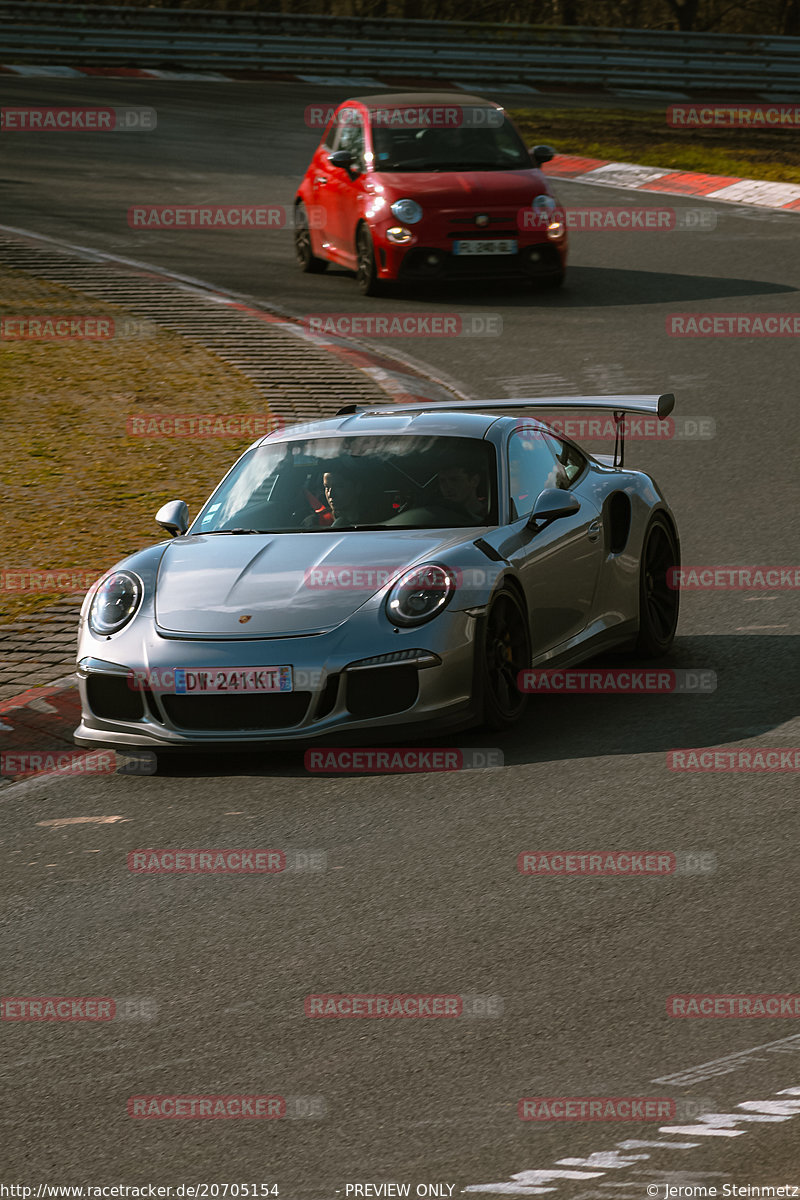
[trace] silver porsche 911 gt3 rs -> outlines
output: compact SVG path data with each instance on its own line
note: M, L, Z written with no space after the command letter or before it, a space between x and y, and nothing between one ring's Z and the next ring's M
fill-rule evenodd
M623 467L625 413L667 417L675 399L667 396L564 397L342 409L337 417L273 432L243 453L189 527L185 502L172 501L155 518L171 537L125 559L99 580L83 602L77 652L83 719L75 734L78 744L181 749L254 746L389 731L423 722L426 730L461 729L480 722L507 729L521 717L527 697L519 673L531 667L571 665L613 647L632 644L644 657L666 653L672 643L678 618L678 592L669 586L669 569L680 565L676 519L651 476ZM619 433L612 458L590 455L534 414L592 408L613 414Z

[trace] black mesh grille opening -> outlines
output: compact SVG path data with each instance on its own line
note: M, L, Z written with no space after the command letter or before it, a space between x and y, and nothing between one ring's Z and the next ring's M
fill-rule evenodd
M141 693L128 685L128 676L119 676L90 673L87 678L87 696L90 709L98 718L112 720L140 720L144 714L144 706Z
M328 715L333 709L336 703L339 688L340 676L339 672L329 676L321 696L318 702L315 715L316 719L320 719Z
M300 723L306 715L311 696L310 692L242 695L238 696L215 694L196 696L165 694L161 701L169 719L176 727L192 730L254 731L293 727Z
M418 695L418 670L415 664L401 665L355 671L347 674L347 692L346 705L351 714L357 717L381 716L406 710L415 703Z

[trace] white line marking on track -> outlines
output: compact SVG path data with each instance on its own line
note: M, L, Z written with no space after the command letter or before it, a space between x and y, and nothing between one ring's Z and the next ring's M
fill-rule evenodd
M37 826L58 828L71 825L88 824L111 824L122 821L126 822L130 820L121 816L102 816L94 817L88 816L78 817L50 819L38 822Z
M766 1051L772 1053L785 1053L800 1052L800 1033L779 1040L749 1048L670 1075L651 1079L651 1083L681 1086L688 1086L705 1078L723 1074L728 1074L737 1069L746 1059L760 1051ZM707 1068L722 1067L722 1070L709 1070L703 1075ZM764 1058L760 1061L770 1061Z

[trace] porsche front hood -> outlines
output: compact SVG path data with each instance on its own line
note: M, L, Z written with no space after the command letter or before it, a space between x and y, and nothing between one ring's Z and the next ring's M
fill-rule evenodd
M418 561L426 561L446 547L462 541L464 531L444 537L440 531L398 529L390 532L320 532L272 534L200 535L181 538L169 544L160 563L156 585L155 610L157 626L164 634L234 638L252 638L324 633L340 625L398 572Z

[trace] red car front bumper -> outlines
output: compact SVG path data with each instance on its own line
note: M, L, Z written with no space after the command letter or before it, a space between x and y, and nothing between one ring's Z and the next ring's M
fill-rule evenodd
M567 258L567 235L552 241L544 231L520 230L512 223L493 219L488 227L478 230L472 221L468 225L457 218L441 219L428 218L409 228L412 238L403 244L392 242L387 231L400 225L395 219L371 225L378 278L400 280L507 277L513 276L535 279L553 279L564 275ZM516 242L516 254L460 254L454 252L454 242L466 240Z

